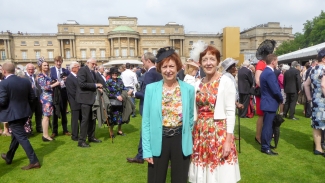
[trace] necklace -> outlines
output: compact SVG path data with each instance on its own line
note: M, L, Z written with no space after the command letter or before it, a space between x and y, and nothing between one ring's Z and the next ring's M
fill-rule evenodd
M168 87L170 86L166 86L168 85L164 83L163 87L165 88L163 89L169 90L173 90L177 84L178 82L177 81L173 83L172 86Z

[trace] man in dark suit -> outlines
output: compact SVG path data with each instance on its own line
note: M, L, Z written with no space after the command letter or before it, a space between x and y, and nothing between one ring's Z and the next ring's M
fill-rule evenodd
M141 60L145 69L148 71L145 73L144 80L141 85L141 90L135 93L135 97L140 100L139 107L140 115L142 116L143 109L143 105L145 94L145 90L147 85L154 82L160 81L162 78L161 74L156 71L155 62L156 58L151 52L147 52L142 56ZM137 155L133 158L127 158L128 163L144 163L143 156L142 144L142 140L141 133L140 134L140 140L138 146L138 151Z
M277 79L274 73L274 69L275 69L278 62L277 56L273 54L269 54L266 58L266 62L267 66L261 74L260 76L261 98L261 102L260 109L264 112L263 125L261 137L261 152L262 152L268 155L277 155L279 154L272 151L270 143L272 139L273 129L272 130L273 121L280 103L284 100L283 99L280 88L278 84Z
M76 95L76 91L79 86L77 76L78 70L79 72L80 64L77 62L72 62L70 65L71 71L70 75L67 77L66 82L66 87L68 96L69 104L70 102L71 116L71 133L72 131L71 139L74 141L78 141L79 131L79 123L80 123L82 119L81 110L81 104L77 102L75 97Z
M103 84L101 85L106 86L106 77L104 75L105 70L104 65L103 67L102 65L98 67L98 72L96 72L96 74L97 82Z
M252 88L253 84L253 79L251 70L249 69L248 68L250 64L249 61L244 61L242 65L242 68L238 70L238 83L239 99L239 103L243 104L244 108L240 110L239 111L239 116L242 118L248 117L245 115L247 114L250 101L250 89Z
M5 160L6 164L11 164L19 144L22 146L31 163L27 166L21 168L24 170L35 168L40 168L41 166L37 157L28 139L27 135L25 131L24 126L28 118L32 113L30 106L34 99L34 92L29 81L24 78L20 78L14 75L15 69L15 64L7 62L3 64L3 73L6 78L0 82L0 121L8 121L10 127L12 131L12 138L8 153L2 153L0 157Z
M95 126L96 121L92 119L92 107L95 101L97 90L97 88L102 91L103 84L96 83L96 75L94 71L93 71L95 66L97 62L95 58L89 58L85 66L79 69L77 76L79 86L76 92L76 102L80 103L81 105L82 118L80 126L80 134L78 144L79 147L89 147L91 146L85 142L88 135L88 142L100 143L101 141L95 138Z
M67 128L67 118L66 114L67 110L67 106L68 98L65 84L64 81L66 79L61 77L63 74L66 78L70 73L68 70L61 67L63 60L61 56L58 56L54 58L55 65L56 66L51 68L51 72L50 76L52 80L56 80L60 82L60 86L56 86L60 88L60 95L62 96L53 96L53 100L56 97L61 97L61 103L59 104L60 108L61 119L63 131L63 134L69 136L71 135ZM54 105L53 109L53 113L52 128L53 128L51 137L53 138L58 135L58 118L59 118L56 112L57 110Z
M33 92L34 90L35 97L33 101L31 106L32 112L35 116L36 127L36 131L39 133L43 133L42 126L42 105L40 101L41 89L34 73L35 72L35 68L33 64L30 63L26 65L26 71L25 78L28 78L32 86ZM31 118L32 120L32 115ZM32 124L31 125L32 127Z
M287 117L287 114L290 108L289 117L289 119L296 120L298 120L299 119L294 116L295 112L295 107L297 102L298 94L300 91L301 86L301 82L300 73L298 69L296 69L297 65L299 65L297 61L293 61L291 64L291 68L284 73L284 79L283 81L284 91L286 94L286 99L284 107L284 117Z

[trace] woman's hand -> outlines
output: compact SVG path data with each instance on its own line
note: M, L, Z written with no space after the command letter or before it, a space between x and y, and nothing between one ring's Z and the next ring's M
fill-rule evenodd
M236 102L236 107L239 109L243 109L244 108L243 104Z
M131 89L127 92L129 96L132 96L133 92L133 90Z
M144 158L144 160L151 164L154 164L152 156L151 158Z
M51 85L51 88L53 88L61 84L59 83L61 82L57 81Z
M233 136L233 134L231 134L227 133L226 141L224 142L222 152L222 158L226 158L230 153L231 149L231 140Z
M118 99L116 100L123 101L123 98L120 96L115 97Z

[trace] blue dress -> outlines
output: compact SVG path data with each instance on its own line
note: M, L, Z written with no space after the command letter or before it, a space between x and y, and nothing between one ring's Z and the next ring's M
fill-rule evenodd
M321 83L323 77L325 73L325 66L323 65L318 65L313 69L311 70L310 75L312 91L312 106L313 104L312 110L312 114L311 127L315 129L320 129L324 130L325 128L325 97L322 92Z
M41 88L42 92L40 96L40 100L42 104L43 115L46 116L51 116L53 113L53 90L50 85L51 85L51 81L52 81L50 77L45 75L42 73L41 72L38 76L38 82Z

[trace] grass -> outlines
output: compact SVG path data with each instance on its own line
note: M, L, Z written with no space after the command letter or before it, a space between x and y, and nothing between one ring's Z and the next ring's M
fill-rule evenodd
M7 165L0 159L0 183L13 182L53 182L57 183L66 182L94 182L99 183L103 182L142 183L146 182L147 168L146 164L131 164L126 162L126 157L133 157L137 152L137 148L139 137L139 131L141 123L141 118L138 114L129 124L125 124L122 128L127 135L123 137L119 136L115 138L114 143L111 143L107 127L96 128L96 137L104 141L99 144L91 143L91 148L81 148L77 147L77 142L73 141L68 136L59 135L54 142L46 143L41 140L41 134L36 133L30 140L42 165L41 169L36 170L22 171L20 167L27 165L29 162L22 148L19 147L11 165ZM286 182L306 182L319 183L324 182L325 175L323 174L325 158L321 156L315 156L312 152L313 145L312 136L312 130L310 126L310 120L303 117L302 110L302 106L297 106L296 115L300 121L286 120L281 127L281 132L279 144L276 150L280 155L276 157L268 156L261 153L259 145L254 141L256 116L252 119L241 119L241 153L239 153L239 161L242 183L277 182L285 183ZM10 142L10 138L0 136L0 152L7 152ZM60 135L63 131L59 125ZM166 182L170 182L169 174Z

